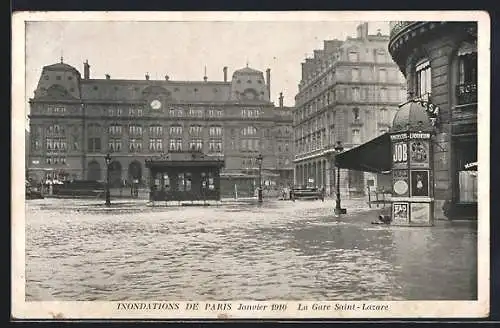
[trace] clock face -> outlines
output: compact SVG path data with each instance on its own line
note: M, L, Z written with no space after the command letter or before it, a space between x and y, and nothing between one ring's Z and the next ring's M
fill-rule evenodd
M156 100L153 100L150 104L151 108L156 110L161 108L161 103L160 101L155 99Z

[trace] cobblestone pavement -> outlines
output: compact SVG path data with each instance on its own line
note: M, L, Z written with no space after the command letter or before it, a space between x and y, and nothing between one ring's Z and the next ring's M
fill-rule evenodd
M271 299L294 300L469 300L477 298L477 232L475 222L437 222L436 226L423 228L382 226L369 224L376 218L377 209L369 210L364 202L352 200L342 201L349 213L341 217L333 216L334 201L267 201L260 207L252 200L236 202L224 201L223 205L203 207L150 207L143 201L116 201L109 209L103 206L102 201L92 200L48 199L27 201L26 209L26 301L41 300L189 300L267 300Z

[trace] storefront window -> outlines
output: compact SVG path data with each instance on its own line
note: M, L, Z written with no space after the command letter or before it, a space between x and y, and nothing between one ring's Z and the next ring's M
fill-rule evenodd
M456 144L457 172L458 188L454 189L458 191L458 202L463 203L477 203L477 141L474 137L473 139L460 139Z
M465 203L473 203L477 202L477 171L459 171L459 201Z
M191 177L191 173L186 173L185 176L185 190L187 191L191 191L191 181L192 183Z
M168 175L168 174L165 173L163 176L163 188L165 191L169 191L170 189L170 179Z
M178 190L181 191L185 191L185 178L184 173L179 173L178 176Z

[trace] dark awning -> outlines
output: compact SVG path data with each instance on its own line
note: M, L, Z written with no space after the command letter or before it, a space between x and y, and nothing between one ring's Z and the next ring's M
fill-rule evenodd
M368 172L381 173L386 172L391 170L391 154L390 137L389 133L385 133L361 145L344 152L336 155L336 165L341 168Z

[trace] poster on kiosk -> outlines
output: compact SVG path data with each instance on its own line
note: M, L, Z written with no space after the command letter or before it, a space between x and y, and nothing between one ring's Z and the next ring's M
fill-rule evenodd
M392 203L392 223L396 225L432 225L431 205L432 201L431 188L431 147L430 140L431 134L428 132L403 132L391 135L392 153L393 205Z

